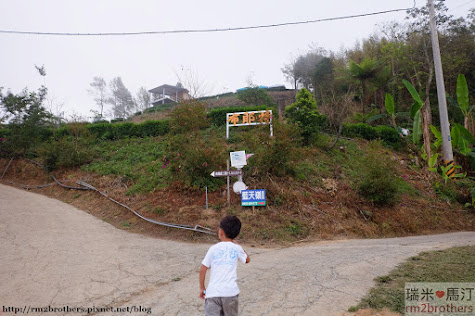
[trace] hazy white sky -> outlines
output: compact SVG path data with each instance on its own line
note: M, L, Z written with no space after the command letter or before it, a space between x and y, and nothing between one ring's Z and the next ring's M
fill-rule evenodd
M87 90L94 76L102 76L108 83L113 77L121 76L126 87L135 95L141 85L149 89L165 83L177 84L177 73L181 75L183 69L190 69L205 81L213 94L233 91L246 85L247 77L252 76L254 84L262 85L287 84L280 70L290 58L306 51L311 44L336 51L344 47L352 47L358 39L365 38L377 29L375 25L394 20L403 22L405 11L383 15L340 21L265 29L203 34L178 34L117 37L64 37L0 34L0 86L17 93L26 87L35 91L42 83L47 86L53 103L63 103L67 116L75 112L85 116L91 116L90 109L97 109ZM126 32L233 27L310 20L402 8L412 7L414 0L337 0L327 1L305 0L260 0L176 0L172 1L152 0L0 0L0 30L51 32ZM454 16L465 16L469 8L475 6L475 0L445 0ZM35 69L34 64L45 67L48 76L42 78ZM417 6L423 5L426 0L417 0Z

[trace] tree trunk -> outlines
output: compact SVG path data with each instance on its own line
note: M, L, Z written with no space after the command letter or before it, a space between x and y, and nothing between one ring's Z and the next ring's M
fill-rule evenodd
M365 113L365 104L366 88L366 84L365 80L363 80L361 81L362 87L362 93L361 100L362 110L363 116Z

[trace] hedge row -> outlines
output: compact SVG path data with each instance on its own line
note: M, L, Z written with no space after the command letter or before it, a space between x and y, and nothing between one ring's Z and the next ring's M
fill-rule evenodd
M240 106L224 108L216 108L209 111L207 115L210 120L210 124L217 126L222 126L226 124L226 113L245 112L254 111L269 110L273 110L273 116L275 117L277 116L277 112L274 107L270 107L265 105L261 106Z
M378 126L374 127L364 123L360 123L356 124L343 124L342 129L341 135L347 137L356 137L363 138L369 140L381 139L385 145L397 149L401 148L403 141L397 130L389 126Z
M111 124L104 123L100 124L91 124L85 125L87 129L98 138L111 140L116 139L131 137L153 137L167 134L169 131L169 120L162 120L160 121L147 121L143 123L137 124L132 123L128 122L127 123Z

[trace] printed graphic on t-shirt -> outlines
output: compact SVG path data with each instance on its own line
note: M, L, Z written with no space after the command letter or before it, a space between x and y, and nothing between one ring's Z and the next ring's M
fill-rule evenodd
M218 265L232 265L236 264L237 259L238 255L238 251L236 249L227 247L226 249L215 249L211 254L211 256L213 260L213 264Z

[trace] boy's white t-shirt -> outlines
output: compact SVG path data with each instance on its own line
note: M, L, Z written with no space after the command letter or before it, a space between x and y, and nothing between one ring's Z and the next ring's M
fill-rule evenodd
M232 242L221 242L211 246L202 262L203 265L210 269L210 276L208 285L206 291L206 298L219 297L231 297L239 294L239 289L236 282L237 276L236 272L238 260L245 264L247 256L242 247Z

